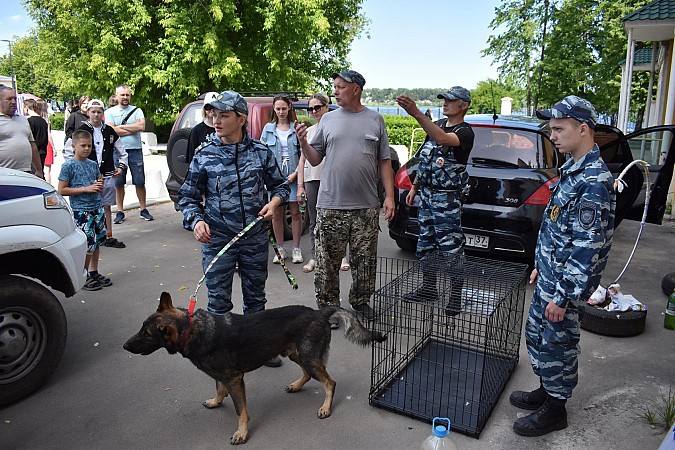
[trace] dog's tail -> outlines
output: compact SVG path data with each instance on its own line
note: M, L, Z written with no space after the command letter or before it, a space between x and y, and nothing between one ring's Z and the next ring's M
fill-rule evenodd
M341 322L345 330L345 337L352 342L365 347L373 341L382 342L386 340L386 336L377 331L370 331L365 327L362 324L354 312L338 307L330 317L335 317Z

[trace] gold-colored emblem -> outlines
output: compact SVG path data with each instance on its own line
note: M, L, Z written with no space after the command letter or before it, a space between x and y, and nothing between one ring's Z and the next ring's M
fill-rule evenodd
M560 207L556 205L553 205L552 209L551 207L550 218L552 222L557 222L559 216L561 211Z

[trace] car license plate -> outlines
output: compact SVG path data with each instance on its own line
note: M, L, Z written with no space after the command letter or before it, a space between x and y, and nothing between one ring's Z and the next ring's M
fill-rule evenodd
M489 237L485 236L469 234L465 234L466 246L471 247L483 248L485 249L489 248Z

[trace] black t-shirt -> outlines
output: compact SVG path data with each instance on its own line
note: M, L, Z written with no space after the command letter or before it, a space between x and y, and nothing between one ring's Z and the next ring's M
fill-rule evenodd
M214 128L207 125L203 122L202 122L193 127L190 133L189 138L188 146L186 154L186 161L189 165L195 154L195 150L206 140L209 135L215 132Z
M445 133L455 133L460 141L460 145L455 147L446 147L446 151L452 151L456 160L461 164L466 165L473 146L474 138L474 133L470 125L466 121L452 126L444 126L447 122L447 118L442 118L434 123L443 129ZM429 140L428 134L425 141Z
M47 155L48 137L48 133L49 131L47 122L43 118L39 116L29 116L27 120L28 120L36 145L40 154Z

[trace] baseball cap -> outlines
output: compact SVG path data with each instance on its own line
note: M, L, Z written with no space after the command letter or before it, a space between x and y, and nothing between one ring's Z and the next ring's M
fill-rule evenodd
M552 118L572 118L580 122L585 123L593 130L597 124L598 116L596 111L592 104L587 100L575 95L569 95L557 103L551 108L536 111L536 116L541 119L548 120Z
M460 86L454 86L447 92L438 94L437 97L438 99L461 100L468 103L471 103L471 96L469 90Z
M216 95L215 99L207 104L214 108L223 111L235 111L248 116L248 107L247 103L241 95L234 91L224 91Z
M343 79L349 83L356 83L359 87L363 88L366 82L363 76L359 73L353 70L344 70L338 73L336 72L331 75L333 79L339 77Z
M218 93L216 92L207 92L204 97L203 104L205 106L209 105L212 102L217 100Z
M88 108L90 109L93 107L98 107L104 110L105 110L105 106L102 100L96 99L90 99L88 103Z

